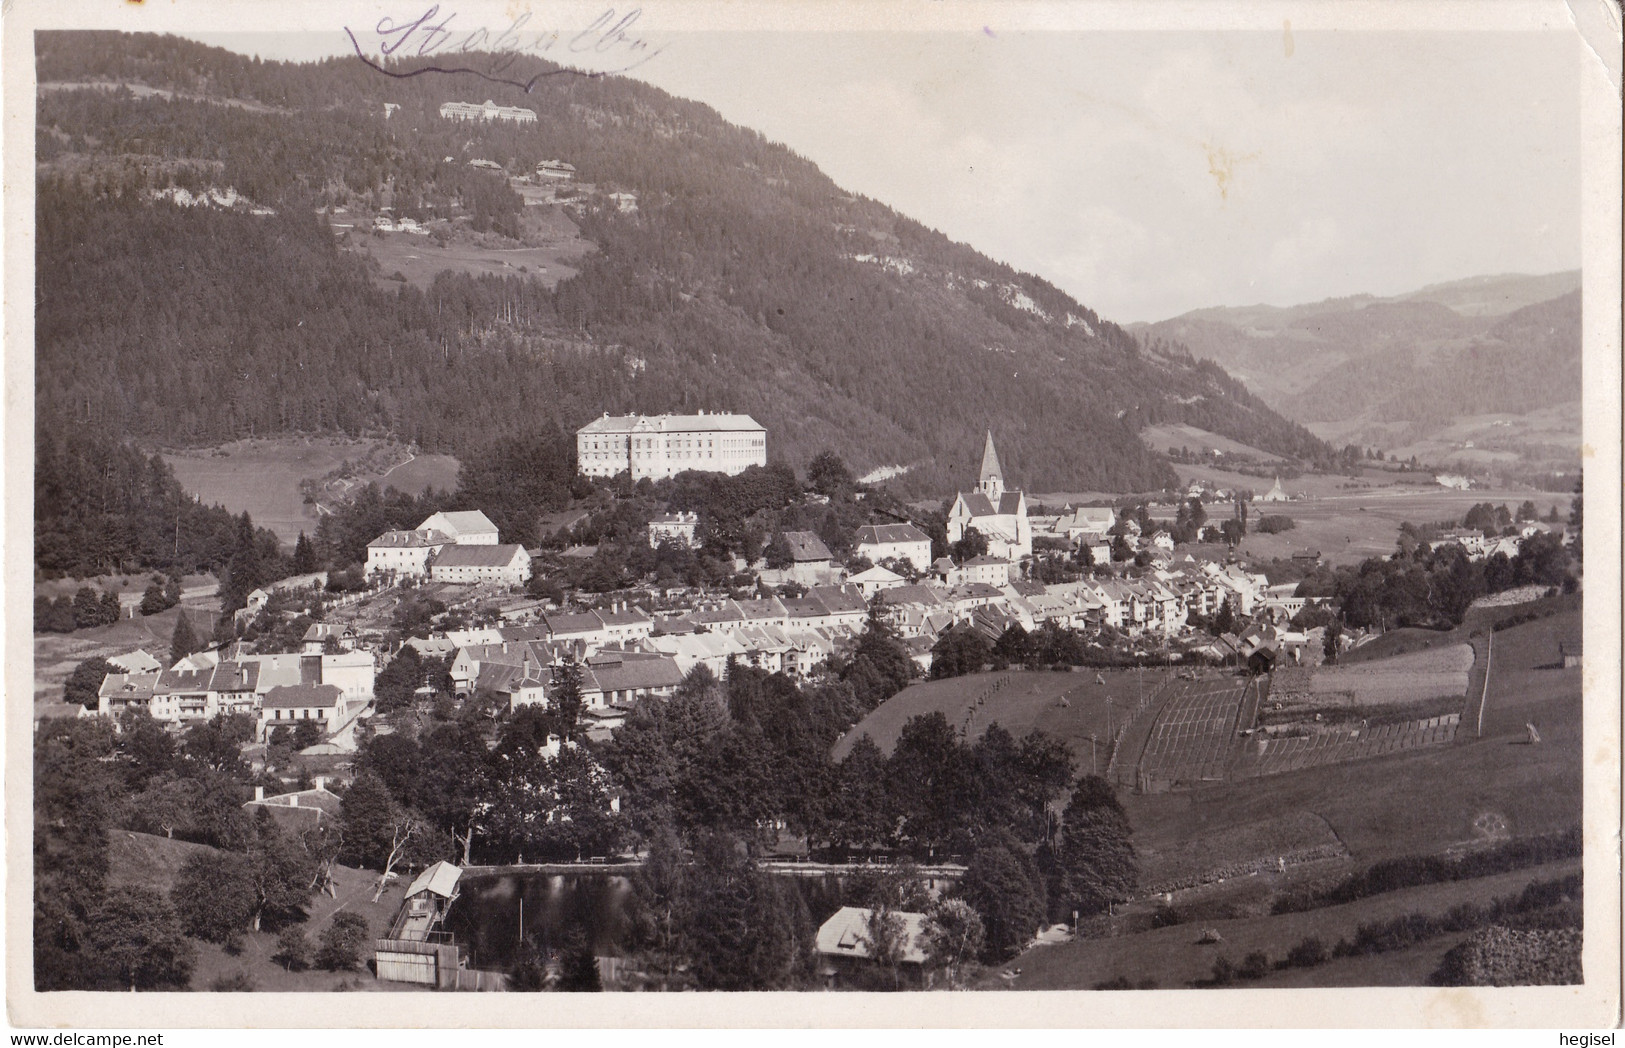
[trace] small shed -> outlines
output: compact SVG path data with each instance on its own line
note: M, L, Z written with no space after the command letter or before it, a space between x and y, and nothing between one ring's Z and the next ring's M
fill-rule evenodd
M848 906L840 909L820 926L816 938L816 948L821 960L824 977L833 984L843 972L850 972L855 968L865 968L875 962L871 929L873 909ZM897 931L901 939L900 962L910 973L911 980L919 979L927 959L925 933L926 915L916 912L894 911L889 916L898 922Z
M1571 637L1559 641L1559 651L1563 668L1579 668L1582 664L1582 640L1578 637Z
M386 937L375 940L376 975L380 980L417 983L453 989L459 981L458 970L466 967L466 959L452 936L441 927L449 907L458 896L458 884L463 870L448 862L440 861L421 872L408 887L404 901Z

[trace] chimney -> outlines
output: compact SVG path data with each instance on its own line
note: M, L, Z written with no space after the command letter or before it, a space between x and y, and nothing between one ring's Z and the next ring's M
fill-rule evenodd
M289 803L290 807L299 807L299 797L297 792L289 794Z
M325 776L317 776L314 781L315 781L315 790L324 790L326 778Z
M264 801L264 785L257 785L255 788L255 794L254 801Z

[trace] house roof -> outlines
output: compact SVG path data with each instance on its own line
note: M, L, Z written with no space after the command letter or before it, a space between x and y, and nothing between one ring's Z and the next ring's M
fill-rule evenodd
M257 689L260 668L258 663L250 662L223 661L214 668L210 683L210 691L253 691Z
M959 496L972 518L980 517L1016 515L1019 511L1023 494L1019 491L1004 491L996 507L982 492L960 492Z
M452 541L450 537L438 531L412 530L392 530L384 533L368 543L368 548L419 548L448 544Z
M673 687L681 683L683 676L674 659L666 655L624 653L621 657L599 655L588 660L583 674L594 679L583 684L597 683L599 690L605 692Z
M262 709L327 708L339 705L343 694L337 686L318 684L302 684L276 687L265 694Z
M208 691L213 670L212 663L210 667L196 670L181 670L173 669L162 671L157 682L157 689L168 692L187 691Z
M817 951L826 956L871 958L869 926L873 910L867 908L847 906L840 909L819 928L816 938ZM902 911L893 911L894 915L902 920L905 944L901 960L910 963L922 963L927 959L924 948L925 914Z
M809 589L808 597L816 600L832 614L859 612L867 612L868 605L856 587L840 586L814 586Z
M965 563L964 567L997 565L1002 564L1008 566L1010 562L1004 559L983 554L969 560Z
M407 899L424 891L449 899L455 895L457 885L462 873L461 868L442 860L422 871L411 883L406 892Z
M160 679L160 672L146 673L110 673L105 676L99 688L99 695L104 696L119 695L127 699L149 699Z
M877 565L850 577L848 581L853 584L870 583L884 584L902 581L903 577L885 568Z
M591 612L581 613L543 613L542 617L551 635L569 634L599 631L603 629L603 620L596 614Z
M915 542L930 542L929 536L911 523L864 525L856 530L856 545L888 543Z
M139 673L156 672L163 668L162 663L154 656L142 649L137 650L110 657L106 660L111 664L129 673Z
M453 535L460 536L474 534L496 534L499 528L481 511L475 510L468 511L442 511L431 516L420 525L420 530L429 528L437 519L445 525L450 527Z
M489 545L450 545L440 551L433 563L433 567L501 568L511 566L517 561L529 559L521 544L493 544Z
M695 415L617 416L604 415L580 428L577 434L628 434L634 432L674 433L680 432L741 431L766 431L763 427L748 415L724 413L708 414Z
M792 559L798 563L828 561L833 558L829 549L815 533L804 531L787 531L782 534L789 546Z

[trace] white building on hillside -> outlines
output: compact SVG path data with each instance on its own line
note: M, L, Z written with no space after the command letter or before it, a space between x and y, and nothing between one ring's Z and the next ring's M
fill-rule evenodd
M483 105L463 102L446 102L439 108L442 119L493 121L497 120L525 124L536 123L538 118L534 110L518 107L499 106L492 100L487 99Z
M612 416L606 414L578 430L578 469L585 476L611 477L628 472L632 479L671 477L686 471L718 472L735 475L752 466L766 466L766 430L748 415L702 412L696 415Z
M517 544L495 545L452 545L442 550L430 564L430 576L435 582L456 583L492 583L520 585L529 578L531 572L530 555L522 546Z
M434 530L399 530L385 532L368 544L366 571L368 577L380 574L391 574L398 578L419 578L428 576L428 563L438 551L453 543L450 535Z

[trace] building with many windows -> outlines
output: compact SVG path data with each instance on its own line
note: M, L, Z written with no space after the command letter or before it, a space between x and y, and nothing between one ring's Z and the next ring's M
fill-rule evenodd
M486 121L500 120L524 124L537 122L537 113L533 110L520 107L498 106L493 100L486 100L483 105L463 102L446 102L440 108L440 116L445 119L477 120Z
M766 430L748 415L702 412L696 415L612 416L606 414L578 430L578 468L583 475L609 477L628 472L633 480L667 478L688 470L737 474L751 466L766 466Z

